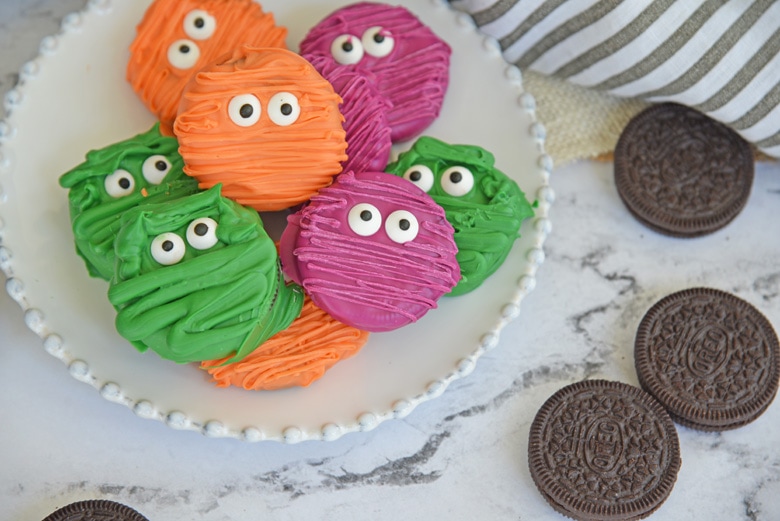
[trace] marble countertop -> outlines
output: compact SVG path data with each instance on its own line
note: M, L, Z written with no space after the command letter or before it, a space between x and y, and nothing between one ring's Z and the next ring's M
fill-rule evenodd
M0 440L0 519L40 520L59 507L77 500L103 498L126 503L154 521L174 519L234 520L239 519L340 519L347 520L448 519L562 520L535 490L528 470L526 452L530 423L541 404L560 387L585 378L607 378L637 385L633 362L633 337L643 313L662 296L685 287L708 286L731 292L757 306L776 327L780 327L780 236L775 225L780 207L780 163L758 163L751 200L734 222L717 233L695 240L670 239L647 230L630 216L616 193L610 163L581 162L556 169L550 182L558 196L550 214L554 229L545 246L546 260L539 270L537 288L524 300L520 316L504 330L499 346L482 357L472 375L454 382L439 398L422 404L404 419L387 421L370 432L348 434L335 441L288 445L272 442L249 443L172 430L161 423L141 419L125 408L104 400L93 388L76 382L60 362L46 353L39 338L26 329L20 308L4 293L0 293L0 345L6 358L0 369L0 409L4 414ZM710 434L678 427L683 464L671 496L653 516L653 520L774 521L780 517L780 407L776 402L756 421L738 430ZM14 86L20 66L35 55L41 38L56 31L62 16L83 6L83 0L4 0L0 5L0 90L3 94Z

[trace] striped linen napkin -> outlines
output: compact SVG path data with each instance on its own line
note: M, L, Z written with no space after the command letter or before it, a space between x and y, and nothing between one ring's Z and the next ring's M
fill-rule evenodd
M672 101L690 106L728 125L768 156L780 157L780 0L451 0L452 6L469 13L480 30L498 41L506 60L522 69L604 94L648 102Z

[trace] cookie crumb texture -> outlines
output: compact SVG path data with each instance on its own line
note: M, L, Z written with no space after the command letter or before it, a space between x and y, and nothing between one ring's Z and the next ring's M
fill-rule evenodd
M561 389L548 399L536 415L531 428L528 451L530 473L540 492L555 510L566 516L579 520L632 520L645 518L661 506L673 488L681 462L677 434L672 420L656 400L639 388L618 382L591 380L572 384Z

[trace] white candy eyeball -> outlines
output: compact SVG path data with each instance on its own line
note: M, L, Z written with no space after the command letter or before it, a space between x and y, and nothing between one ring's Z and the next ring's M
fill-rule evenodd
M183 27L186 34L191 38L195 40L204 40L212 36L216 29L216 19L205 10L196 9L189 12L185 17L183 23Z
M435 178L431 169L425 165L420 164L418 165L414 165L407 169L403 176L403 178L411 182L427 193L433 186Z
M196 43L190 40L182 39L174 42L168 49L167 57L170 64L174 67L180 69L190 69L197 63L200 57L200 50Z
M331 45L331 53L336 62L343 65L349 65L358 63L363 57L364 53L364 49L360 39L355 36L348 34L343 34L334 39Z
M218 224L214 219L206 217L194 220L190 223L186 232L186 238L189 245L198 250L205 250L214 246L218 241L216 231Z
M163 155L153 155L145 160L142 166L142 172L143 176L149 184L159 185L169 172L172 166L169 160Z
M387 218L385 224L385 230L389 238L395 242L401 244L411 241L417 237L419 230L419 224L416 218L411 212L404 210L398 210L391 213Z
M267 111L272 122L280 126L289 126L299 118L301 110L297 97L289 92L280 92L271 97L268 103Z
M228 107L229 118L236 124L243 127L251 126L257 123L261 115L261 104L257 97L251 94L244 94L233 97L230 101Z
M384 29L380 26L375 26L366 30L362 37L362 43L366 53L377 58L382 58L390 54L394 47L394 38L390 35L389 31Z
M135 186L135 179L129 172L123 169L118 169L104 179L104 187L109 196L116 198L124 197L133 193Z
M444 171L441 180L441 185L444 191L448 194L455 197L463 196L470 192L474 184L474 177L470 170L462 166L454 166Z
M350 228L357 234L361 236L370 236L376 233L380 228L382 224L382 218L380 212L374 205L367 203L359 203L351 208L348 215L348 223Z
M172 265L178 263L184 256L186 249L184 241L181 237L174 233L168 232L159 235L153 239L151 246L151 254L154 260L160 264L166 266Z

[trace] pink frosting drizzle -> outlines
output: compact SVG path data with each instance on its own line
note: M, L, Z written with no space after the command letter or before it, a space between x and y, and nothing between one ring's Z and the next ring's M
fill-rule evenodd
M390 127L388 123L387 115L392 106L389 100L381 95L375 84L375 78L367 72L360 73L347 67L343 67L330 57L323 55L310 55L305 57L333 87L336 93L340 95L343 101L340 110L345 120L343 125L346 135L348 159L342 163L344 171L362 172L367 171L383 171L388 163L392 145Z
M368 331L389 331L417 320L436 305L438 298L452 290L460 278L452 227L447 221L443 210L426 194L404 179L383 172L349 173L340 174L331 186L321 190L303 209L290 216L280 244L283 266L286 274L304 287L314 302L341 322ZM352 231L347 221L349 210L358 203L373 203L385 219L393 211L401 209L411 212L420 223L417 238L402 244L394 243L385 233L384 226L370 237L361 237Z
M300 53L330 56L332 41L340 35L350 34L359 40L368 28L380 26L395 39L395 46L390 54L382 58L372 57L367 52L357 64L342 66L363 72L370 71L376 75L378 89L394 104L387 116L391 126L393 142L404 141L417 136L438 117L449 80L450 47L406 9L377 3L362 2L350 5L335 11L310 30L300 45Z

